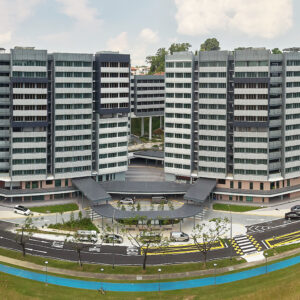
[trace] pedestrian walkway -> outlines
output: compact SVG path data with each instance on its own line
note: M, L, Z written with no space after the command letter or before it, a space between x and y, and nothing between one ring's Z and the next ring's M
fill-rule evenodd
M286 260L271 264L236 273L189 280L166 282L140 283L117 283L105 282L89 281L65 278L61 277L38 273L0 264L0 272L24 278L61 286L91 290L97 290L102 289L106 291L123 292L144 292L163 291L176 290L201 287L212 285L216 285L233 282L254 277L296 265L300 263L300 255Z
M258 241L256 241L254 237L249 235L239 235L241 236L236 236L232 241L232 245L237 254L241 255L248 254L254 252L263 250L262 249L262 248Z

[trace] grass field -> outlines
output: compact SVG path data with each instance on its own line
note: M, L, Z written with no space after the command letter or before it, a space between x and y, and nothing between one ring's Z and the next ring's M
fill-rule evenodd
M29 209L33 212L42 213L58 213L63 212L74 211L79 209L77 204L73 203L68 203L70 204L53 205L36 207L32 207Z
M230 205L218 203L214 203L216 204L213 204L213 209L216 210L230 211L235 212L245 212L254 210L259 209L262 207L256 206L250 206L234 205L228 204Z
M1 273L0 274L0 295L1 299L17 300L22 299L102 299L137 299L141 300L154 299L172 299L177 300L182 299L186 300L203 299L221 299L248 300L252 299L259 300L287 299L292 300L300 300L300 267L297 265L279 271L273 272L260 276L227 284L175 291L161 292L130 293L118 292L107 292L103 295L96 291L90 291L63 287L51 285L45 286L46 284Z

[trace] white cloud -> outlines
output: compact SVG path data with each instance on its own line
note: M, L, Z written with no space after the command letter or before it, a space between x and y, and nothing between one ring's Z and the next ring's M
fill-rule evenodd
M272 38L283 34L292 27L293 19L293 5L292 0L253 0L249 1L239 0L174 0L177 8L177 12L175 17L178 25L177 29L178 33L193 36L198 35L202 35L214 32L217 30L222 30L239 31L253 37Z
M1 22L0 31L0 43L10 43L12 39L14 33L20 24L30 17L33 13L35 8L42 0L29 0L25 1L21 0L0 0L0 18Z
M128 36L127 32L121 32L119 35L113 38L110 38L107 42L107 46L108 50L115 51L119 51L125 53L123 52L128 52L129 49Z
M60 5L61 3L61 9L60 7L61 12L69 17L74 19L79 23L82 25L85 25L100 26L102 22L98 17L98 10L89 6L88 0L56 0Z
M159 40L157 32L155 32L149 28L145 28L140 32L139 36L144 42L149 43L155 43Z

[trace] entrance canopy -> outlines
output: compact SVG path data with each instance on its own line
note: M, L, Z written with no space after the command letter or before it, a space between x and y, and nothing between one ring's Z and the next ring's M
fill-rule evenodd
M172 220L173 219L181 219L190 217L202 212L202 207L198 205L190 204L185 204L179 208L174 210L146 211L125 211L118 209L114 208L111 204L104 204L102 205L97 205L93 206L93 210L98 214L106 218L123 219L144 218L149 220L168 219Z
M110 195L106 192L100 184L93 179L89 177L87 178L77 179L73 179L72 182L75 187L79 189L84 196L95 205L99 203L100 202L104 202L108 201L112 199Z
M184 197L185 200L189 200L200 203L203 203L214 189L216 185L216 179L199 178L194 184L190 185L190 187L187 191Z
M115 194L132 195L136 194L145 195L164 195L171 194L169 195L180 194L185 194L191 185L187 184L181 184L173 182L161 181L163 182L153 182L131 181L109 181L101 183L102 188L108 193Z

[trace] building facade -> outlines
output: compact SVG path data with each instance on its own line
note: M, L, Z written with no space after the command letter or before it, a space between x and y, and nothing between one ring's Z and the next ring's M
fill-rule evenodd
M130 95L129 91L130 69L130 56L113 52L100 52L95 54L49 53L45 50L37 50L33 48L24 48L16 47L6 54L3 49L0 54L0 187L3 192L2 197L15 198L23 200L46 199L73 195L72 178L78 178L92 176L98 181L117 180L124 180L127 167L127 154L130 113Z
M149 118L149 138L152 139L152 117L160 117L160 129L163 125L162 119L163 121L165 102L165 88L164 75L131 75L131 118L141 118L141 136L144 136L145 132L145 118Z
M300 55L297 49L290 49L282 54L272 54L269 50L249 48L244 50L199 52L196 56L190 52L175 53L166 57L166 71L165 76L166 92L165 115L165 172L167 180L185 180L192 181L198 178L213 178L218 179L214 197L225 200L256 202L267 202L279 199L290 199L300 196L300 120Z

